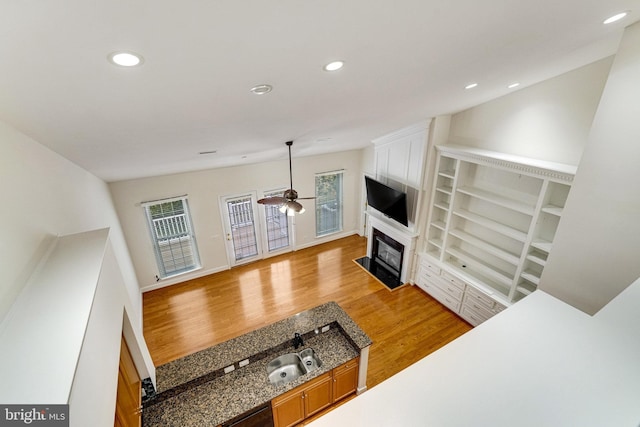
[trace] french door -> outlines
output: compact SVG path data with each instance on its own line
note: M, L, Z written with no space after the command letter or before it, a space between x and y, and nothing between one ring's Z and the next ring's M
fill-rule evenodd
M291 221L286 215L280 212L277 206L265 205L258 205L255 192L225 197L221 201L222 210L225 226L227 251L230 264L233 266L274 255L291 250L292 235L291 230ZM278 191L276 195L281 195L283 191ZM273 194L265 193L267 197Z

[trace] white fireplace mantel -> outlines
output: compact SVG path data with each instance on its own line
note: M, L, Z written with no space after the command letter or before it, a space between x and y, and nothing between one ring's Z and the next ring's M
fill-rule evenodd
M404 251L400 277L401 282L407 283L411 270L418 234L375 211L376 210L366 210L366 214L368 218L367 241L367 256L371 259L373 248L373 228L377 229L403 245Z

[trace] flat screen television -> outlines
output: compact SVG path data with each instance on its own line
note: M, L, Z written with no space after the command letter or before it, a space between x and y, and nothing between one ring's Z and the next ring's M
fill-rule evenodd
M368 205L377 210L386 216L408 227L407 204L407 200L406 193L396 190L369 177L365 176L366 189L367 193L367 201Z

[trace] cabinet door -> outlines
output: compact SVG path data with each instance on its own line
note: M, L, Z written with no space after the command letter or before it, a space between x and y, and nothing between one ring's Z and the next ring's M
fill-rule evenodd
M356 358L334 369L333 374L333 401L335 402L356 391L358 379L358 370L359 358Z
M114 425L125 427L136 427L141 425L141 417L140 413L141 403L141 381L136 368L127 344L123 335L121 339L120 361L117 388L115 419Z
M303 392L298 389L295 389L290 392L284 394L272 400L272 407L275 427L287 427L295 425L304 420L304 411Z
M305 388L304 397L305 417L309 417L332 404L332 379L331 372L328 372L315 379Z

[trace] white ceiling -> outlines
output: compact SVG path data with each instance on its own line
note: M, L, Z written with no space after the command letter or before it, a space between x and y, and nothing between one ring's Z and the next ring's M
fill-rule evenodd
M0 119L105 180L110 181L287 158L285 141L294 140L293 157L365 147L372 139L430 117L459 111L508 93L507 84L519 80L522 88L615 53L623 28L640 18L640 0L542 0L532 1L496 0L173 0L70 0L52 1L22 0L3 2L0 18ZM107 63L107 55L119 49L140 52L146 60L140 68L124 69ZM347 66L335 73L324 72L321 66L334 59L343 59ZM622 21L605 27L601 21L621 10L633 11ZM256 97L248 89L263 82L274 86L272 93ZM464 91L465 84L476 81L479 87ZM217 154L197 153L217 149Z

